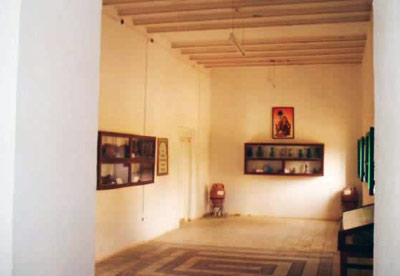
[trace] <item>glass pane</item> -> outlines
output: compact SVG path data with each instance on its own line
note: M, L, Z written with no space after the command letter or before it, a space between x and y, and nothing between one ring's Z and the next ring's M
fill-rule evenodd
M154 158L154 152L155 154L154 145L154 141L150 140L140 139L138 142L138 153L139 157L150 158Z
M272 158L280 158L284 159L289 158L293 158L293 152L286 146L270 146L269 149L269 157Z
M104 159L121 158L129 158L129 138L122 137L108 136L102 136L102 158Z
M321 174L322 172L322 162L318 161L309 161L303 160L305 161L286 161L285 168L284 172L288 174Z
M253 159L260 158L267 158L268 156L268 150L266 146L261 146L261 145L259 146L246 146L246 157L250 159L251 158L255 158Z
M265 161L257 160L251 160L246 163L246 172L248 173L273 174L278 173L282 173L282 162L280 161L269 161L263 160Z
M139 150L139 139L137 138L132 138L131 143L132 153L131 158L133 158L140 157Z
M322 147L318 146L290 146L285 149L280 149L279 151L282 156L280 157L285 157L289 159L321 159L322 157L323 152Z
M154 181L153 176L154 169L154 165L151 163L134 163L132 164L131 181L134 183Z
M323 154L323 148L320 146L315 146L317 147L313 147L312 152L313 150L313 158L321 159Z
M143 182L153 181L154 166L153 163L143 163L141 166L141 179L139 179Z
M128 183L129 168L129 164L102 164L101 169L101 184L104 185L117 185L124 184Z
M139 163L133 163L132 166L131 177L131 181L134 183L139 183L141 177L140 173L141 174L140 170L141 168L141 164Z

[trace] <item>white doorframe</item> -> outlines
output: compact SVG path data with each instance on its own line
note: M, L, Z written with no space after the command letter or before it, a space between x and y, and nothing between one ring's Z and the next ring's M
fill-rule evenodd
M194 188L194 182L193 173L195 156L193 146L193 136L194 130L190 128L185 127L181 127L180 144L181 151L179 163L179 176L180 174L179 180L182 188L182 192L181 196L183 197L182 202L182 215L181 219L185 220L189 220L193 218L193 210L194 198L193 194Z

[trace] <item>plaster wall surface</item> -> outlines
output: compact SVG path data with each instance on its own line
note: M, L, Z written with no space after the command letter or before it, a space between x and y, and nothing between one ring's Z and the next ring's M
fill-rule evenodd
M8 276L12 275L12 222L13 202L14 180L15 141L16 108L17 86L18 58L18 43L19 29L20 1L14 0L5 0L0 2L0 35L1 39L0 48L0 89L1 93L0 108L0 143L2 146L0 157L0 177L1 181L0 204L0 275Z
M360 137L365 135L374 125L374 80L373 47L373 22L371 22L367 35L367 40L363 59L362 68L362 127ZM361 183L356 187L361 195L361 204L366 205L374 203L374 196L369 195L368 183Z
M357 151L356 142L360 133L361 111L362 104L361 99L361 65L349 66L303 66L214 69L211 74L212 84L211 147L211 182L223 182L227 188L226 210L231 213L285 217L336 219L340 217L340 190L346 186L357 184ZM265 176L244 175L244 146L245 142L264 142L325 143L325 175L321 177ZM295 140L272 140L272 106L293 106L295 110Z
M400 121L398 113L400 102L400 55L398 50L400 46L400 18L397 14L400 10L400 2L395 0L374 1L374 62L375 84L375 105L376 145L375 149L376 157L376 184L375 217L374 275L381 276L395 276L400 275L400 263L398 259L400 252L400 238L399 234L400 224L399 218L400 214L400 187L398 183L400 176L399 164L400 160L400 131L399 127Z
M18 85L16 112L15 175L13 230L13 256L14 276L94 276L94 225L98 107L100 40L100 21L101 1L59 0L55 1L47 0L22 0L20 10Z
M99 111L99 130L169 138L169 176L156 176L154 184L97 192L96 225L96 260L101 260L117 252L160 235L179 226L180 219L195 218L203 215L207 208L205 191L208 183L209 150L210 82L208 73L198 70L176 55L157 38L152 44L145 36L118 22L105 15L102 22L101 77ZM191 190L190 203L186 202L189 185Z

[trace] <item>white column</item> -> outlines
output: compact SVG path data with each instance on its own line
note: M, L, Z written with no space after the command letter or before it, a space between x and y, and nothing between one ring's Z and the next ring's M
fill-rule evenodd
M400 0L375 0L374 5L374 51L375 73L375 102L376 106L375 113L376 135L376 194L375 227L374 276L395 276L400 275L400 264L399 260L400 252L400 130L400 19Z
M96 175L96 149L97 141L101 5L101 0L21 0L20 23L16 130L15 174L13 233L14 276L94 276L94 222Z
M17 81L18 46L19 24L20 1L16 0L2 0L0 3L0 66L0 182L0 262L0 275L8 276L12 276L12 211L13 201L14 179L15 141L15 129Z

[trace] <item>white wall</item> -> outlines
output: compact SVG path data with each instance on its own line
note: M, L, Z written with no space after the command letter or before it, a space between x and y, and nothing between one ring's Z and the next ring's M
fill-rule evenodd
M400 187L399 183L400 175L399 166L400 162L400 121L399 117L400 95L400 56L399 52L400 46L400 18L398 14L400 10L400 2L396 0L389 0L385 1L374 1L374 37L375 99L376 149L376 172L375 227L374 276L395 276L400 275L400 264L399 260L400 250L400 238L399 234L400 224Z
M94 222L98 104L100 40L100 17L101 1L61 0L21 0L20 37L17 108L15 181L14 212L14 276L94 276Z
M366 134L374 124L374 78L373 49L373 22L371 22L368 31L367 36L367 40L364 54L363 58L362 69L362 123L361 132L359 136L365 136ZM361 204L366 205L374 203L374 196L370 196L369 193L368 184L364 182L356 186L361 196Z
M20 1L14 0L5 0L0 2L0 35L1 39L0 48L0 89L1 93L0 108L0 144L2 148L0 156L0 177L1 181L0 204L0 275L5 276L12 276L12 213L14 182L15 137L16 98L17 92L17 75L18 53L18 44L20 5Z
M122 25L105 14L102 23L101 76L99 114L99 129L109 131L164 137L169 138L169 176L156 177L154 184L97 192L96 227L96 260L101 260L117 252L157 236L179 226L179 221L185 212L183 200L186 187L182 180L192 178L193 184L192 206L190 216L196 218L205 212L205 188L208 183L208 173L210 86L208 74L198 70L182 59L181 55L175 55L165 41L155 37L155 43L148 43L147 84L146 80L146 37L129 27L128 23ZM183 156L183 144L181 138L186 135L185 132L194 133L191 148L193 159L193 172L191 177L182 166L182 161L188 156ZM147 97L145 102L145 91L147 85Z
M374 125L374 77L373 46L374 39L373 34L373 22L371 22L368 30L367 37L366 45L363 58L362 69L362 131L364 135L368 130L369 132L370 127Z
M357 151L356 142L360 132L361 112L361 65L351 65L349 66L302 66L276 67L276 89L268 79L273 79L273 68L238 68L216 69L212 71L212 87L211 178L212 182L223 182L227 187L226 210L230 213L290 217L337 219L341 213L339 193L345 185L354 185L357 181ZM305 142L325 144L325 177L260 176L244 175L244 142L267 142ZM271 111L273 106L293 106L295 110L295 139L283 141L271 140Z

